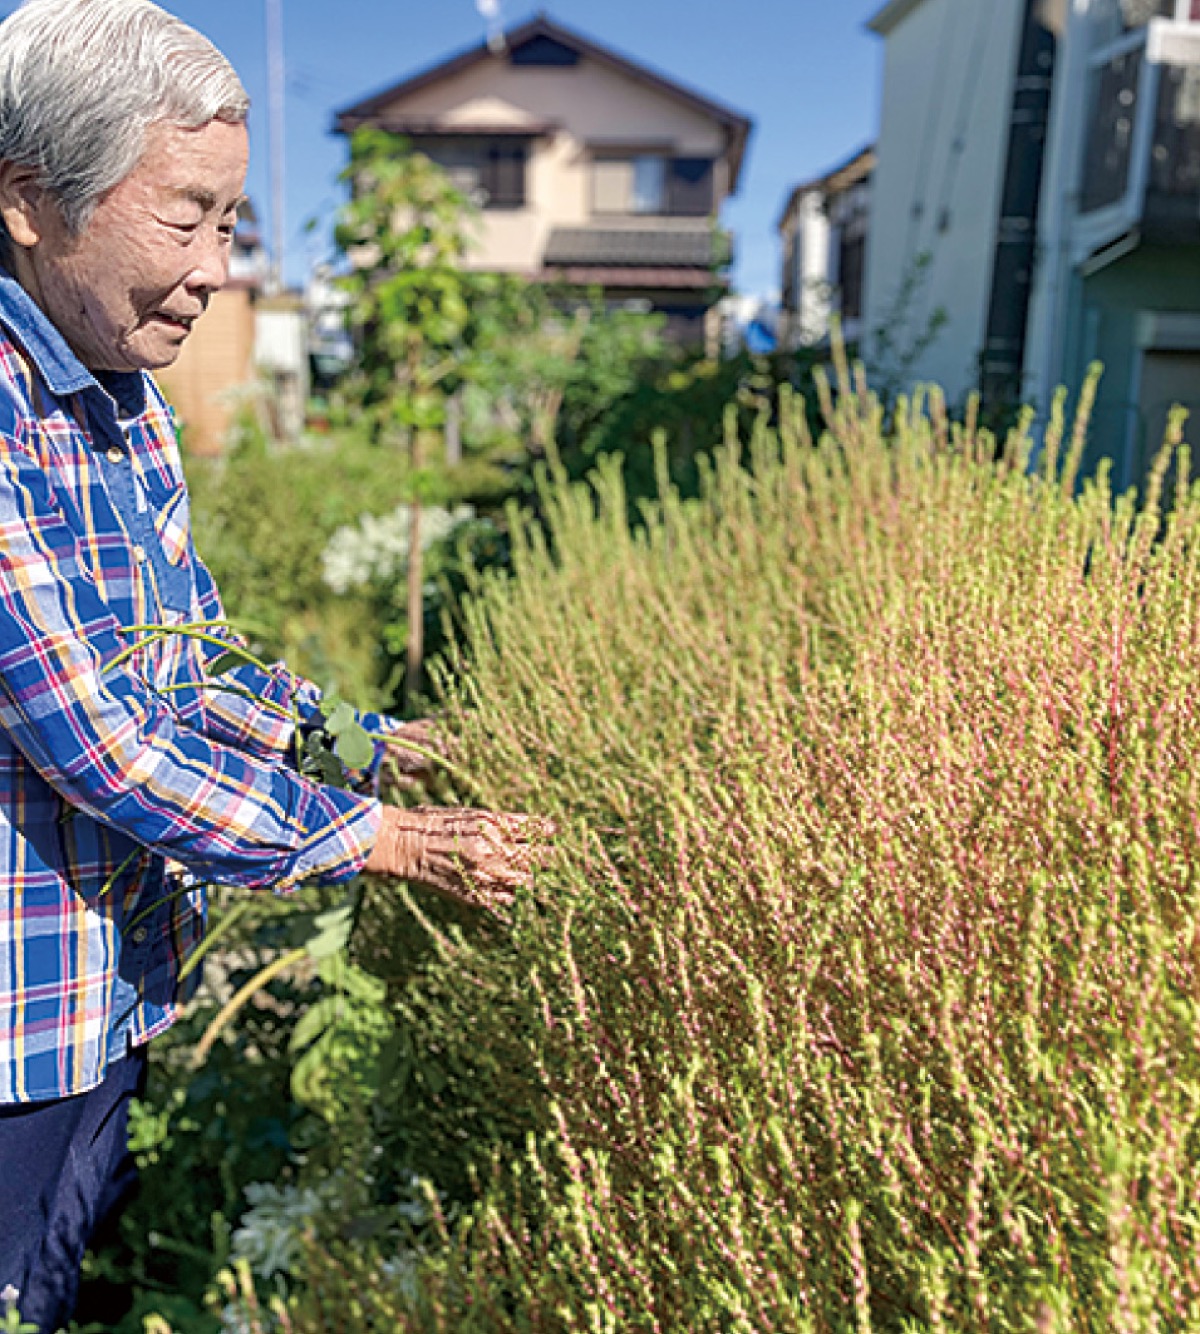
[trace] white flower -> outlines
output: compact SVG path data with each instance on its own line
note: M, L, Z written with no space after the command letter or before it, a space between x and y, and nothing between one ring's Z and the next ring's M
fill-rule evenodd
M343 526L334 533L322 555L323 582L336 594L343 595L352 590L395 583L407 570L412 509L406 504L383 516L364 515L357 524ZM443 539L459 524L474 517L474 510L469 506L460 506L451 511L435 507L421 509L421 545L423 552Z
M246 1185L245 1196L250 1204L232 1238L233 1257L247 1260L257 1275L268 1279L277 1274L289 1274L301 1256L301 1240L311 1220L319 1215L323 1207L321 1195L315 1190L263 1182Z

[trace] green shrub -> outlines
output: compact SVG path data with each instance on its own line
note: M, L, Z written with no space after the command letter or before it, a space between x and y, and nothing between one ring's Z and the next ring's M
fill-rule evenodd
M367 516L391 512L407 495L408 466L398 453L349 436L314 438L297 447L272 447L247 423L227 455L219 459L186 458L197 547L214 574L231 618L249 630L264 654L285 659L295 670L367 708L387 701L390 661L383 649L370 598L354 592L336 596L324 580L324 552L338 530Z
M473 800L552 814L560 828L553 864L518 910L509 941L443 917L419 931L403 914L382 915L359 959L380 965L416 1064L440 1068L437 1080L382 1083L380 1101L404 1122L392 1145L443 1189L451 1217L423 1236L394 1282L377 1251L321 1247L291 1327L319 1330L342 1292L389 1313L353 1327L458 1331L1142 1330L1200 1325L1200 1078L1198 960L1200 493L1181 489L1165 519L1155 498L1112 500L1103 473L1077 493L1050 437L1041 471L1028 471L1029 439L1015 432L998 464L993 440L930 409L902 408L888 440L872 399L846 392L828 434L812 448L798 411L714 465L699 504L666 499L635 536L617 473L547 495L550 539L528 531L515 546L515 581L487 581L470 609L464 651L471 666L446 703Z

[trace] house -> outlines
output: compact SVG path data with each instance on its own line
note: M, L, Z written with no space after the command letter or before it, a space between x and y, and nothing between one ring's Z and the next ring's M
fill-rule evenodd
M1077 0L1068 17L1055 72L1055 90L1047 137L1047 172L1072 186L1049 191L1038 220L1038 263L1026 333L1024 387L1036 402L1048 402L1057 383L1078 384L1088 363L1099 360L1106 367L1095 412L1091 463L1100 452L1114 459L1114 480L1121 488L1140 482L1161 444L1169 410L1176 401L1193 410L1193 423L1200 424L1200 3L1196 0L1129 0L1083 5ZM1083 116L1067 114L1075 98L1086 109Z
M470 263L478 269L516 273L576 290L601 289L607 302L664 312L670 330L682 340L699 341L716 336L715 306L726 287L722 272L729 260L728 241L717 226L723 202L737 189L751 126L746 118L708 97L541 15L507 32L501 40L479 45L340 111L334 128L347 135L366 125L395 132L443 166L482 209L482 228Z
M780 346L790 348L822 342L829 336L832 320L838 319L843 337L854 343L862 334L865 263L871 180L875 164L874 147L866 147L828 173L798 186L791 192L778 225L782 246L781 310L778 337Z
M1085 468L1111 457L1118 486L1138 483L1157 447L1171 402L1200 407L1200 0L889 0L868 25L884 40L884 84L867 262L866 321L869 329L889 329L897 358L912 348L906 378L940 382L953 403L977 387L994 407L1024 399L1044 413L1059 383L1077 388L1090 361L1105 364ZM945 322L932 340L921 337L935 313Z

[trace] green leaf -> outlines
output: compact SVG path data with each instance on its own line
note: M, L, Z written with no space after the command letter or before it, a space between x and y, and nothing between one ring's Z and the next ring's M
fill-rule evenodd
M335 995L323 998L311 1006L304 1014L294 1028L289 1043L289 1050L293 1053L299 1052L319 1039L331 1028L341 1020L347 1003L344 998Z
M339 757L324 744L323 734L311 733L305 739L304 753L301 765L301 773L307 777L330 786L344 787L346 779L344 766Z
M374 743L361 725L355 720L337 735L335 750L342 763L351 769L365 769L370 765L374 757Z
M322 705L322 711L326 713L325 730L332 736L338 736L351 727L357 725L357 718L354 710L347 702L340 701L335 703L331 709L326 710L326 706Z
M237 667L253 661L251 655L246 652L235 647L231 647L223 652L211 663L207 667L207 674L211 677L220 676Z
M351 900L318 914L314 921L315 933L305 944L306 951L314 960L321 960L342 950L348 942L352 931L354 918L354 902Z

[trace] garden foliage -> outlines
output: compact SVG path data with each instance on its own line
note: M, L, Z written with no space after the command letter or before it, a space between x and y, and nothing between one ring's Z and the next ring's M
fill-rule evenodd
M357 965L384 980L397 1040L374 1095L374 1121L392 1171L431 1177L428 1222L401 1266L393 1230L374 1246L317 1230L289 1328L514 1331L1150 1330L1200 1327L1199 769L1200 491L1113 498L1105 473L1075 487L1082 430L1064 444L1060 410L1035 468L1023 429L1004 442L947 420L937 399L901 405L888 432L874 398L846 382L815 445L798 404L715 460L697 502L666 494L633 530L618 467L606 464L591 485L547 487L547 530L517 527L513 579L484 578L472 602L444 705L461 799L553 815L560 831L551 863L505 933L372 890L353 949Z
M353 436L314 437L298 447L281 448L271 445L256 426L247 420L221 459L186 458L195 539L229 609L266 657L284 659L293 669L367 708L388 701L391 666L382 644L372 598L353 588L335 598L325 581L325 555L342 529L393 511L404 497L408 470L404 459Z
M938 399L900 404L893 419L846 373L814 441L810 407L787 396L747 434L731 407L724 450L696 463L696 498L674 488L670 438L658 451L659 501L637 504L614 457L584 483L546 476L534 514L509 514L506 565L471 576L455 651L442 662L440 707L450 760L439 798L551 814L560 830L548 865L507 925L380 884L286 900L220 898L213 978L225 995L276 962L299 957L226 1026L198 1070L192 1049L217 1010L210 1000L160 1043L153 1091L132 1126L146 1186L126 1225L127 1254L94 1259L93 1278L136 1290L134 1312L97 1329L209 1331L532 1331L1137 1330L1200 1328L1200 1060L1196 681L1200 639L1200 492L1187 487L1188 450L1178 449L1142 497L1112 497L1106 473L1076 484L1087 408L1065 441L1061 405L1036 461L1023 428L998 443L972 421L950 423ZM387 512L376 446L345 458L245 451L226 466L246 483L218 493L247 523L254 478L269 479L262 529L228 528L215 555L227 593L260 609L264 636L296 634L309 581L319 607L324 543L360 509ZM297 589L273 609L266 574L237 560L275 547ZM282 522L292 487L306 522Z

